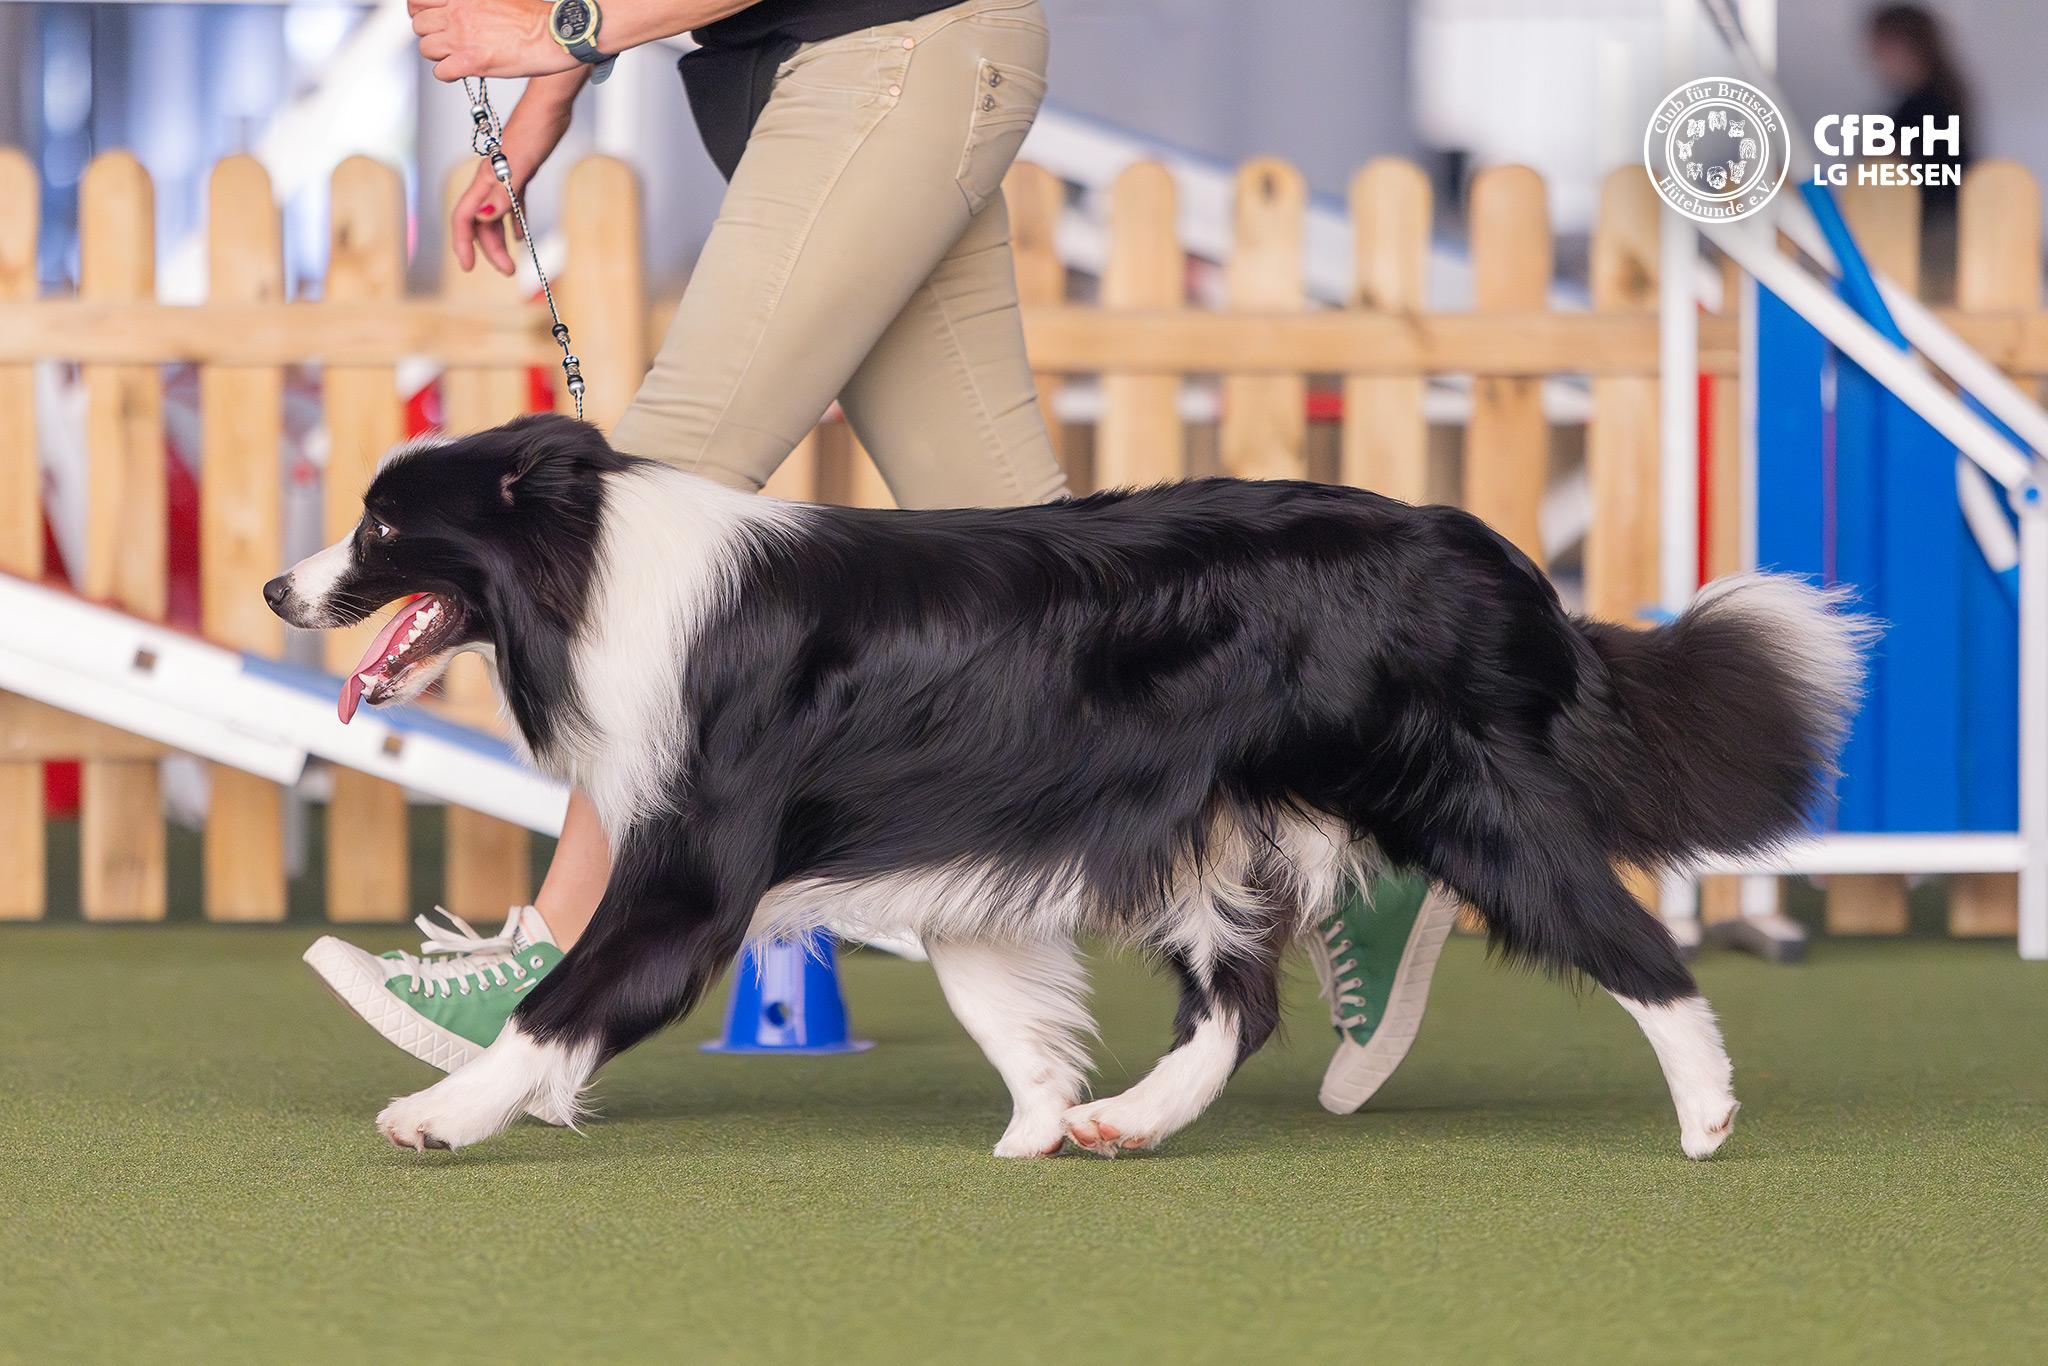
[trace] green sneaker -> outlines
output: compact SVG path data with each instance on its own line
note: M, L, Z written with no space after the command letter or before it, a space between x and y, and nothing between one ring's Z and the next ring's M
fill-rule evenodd
M482 937L463 919L437 907L446 927L423 915L415 919L425 938L419 956L397 950L377 956L329 935L317 940L302 957L340 1000L390 1042L442 1071L452 1071L481 1053L497 1036L524 994L564 957L542 917L530 906L512 908L498 936Z
M1435 965L1457 916L1458 900L1416 875L1377 878L1368 894L1348 886L1331 913L1317 924L1319 933L1304 937L1340 1040L1319 1092L1320 1103L1332 1113L1349 1114L1363 1106L1404 1060L1419 1030Z

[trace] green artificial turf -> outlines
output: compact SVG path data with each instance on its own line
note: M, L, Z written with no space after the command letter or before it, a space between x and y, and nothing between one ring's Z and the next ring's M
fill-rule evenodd
M369 1127L382 1101L431 1077L340 1009L296 960L305 930L56 926L0 932L0 1358L47 1361L560 1361L799 1362L2028 1361L2048 1353L2048 966L2020 964L2006 945L1821 943L1799 968L1711 956L1700 975L1724 1016L1746 1109L1720 1160L1686 1163L1652 1054L1619 1008L1486 963L1474 942L1452 944L1415 1054L1366 1114L1335 1119L1313 1101L1328 1042L1303 971L1296 973L1291 1033L1248 1064L1208 1117L1153 1156L1006 1163L987 1154L1008 1112L1000 1084L950 1018L925 967L862 953L845 968L856 1024L879 1045L868 1055L820 1059L708 1057L694 1048L716 1025L707 1013L617 1062L600 1084L604 1119L581 1138L528 1123L478 1149L422 1158L389 1149ZM1108 958L1098 968L1103 1087L1119 1087L1149 1064L1168 1030L1169 989L1138 963Z

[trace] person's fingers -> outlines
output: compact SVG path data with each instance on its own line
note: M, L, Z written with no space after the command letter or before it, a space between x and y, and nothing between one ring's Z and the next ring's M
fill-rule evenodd
M408 0L407 7L409 15L416 18L423 13L430 11L440 11L444 13L449 0Z
M483 219L478 223L476 231L477 240L485 256L502 275L511 276L515 270L514 260L506 242L502 215L496 217Z
M438 63L451 56L454 50L454 45L451 39L444 34L430 34L419 39L418 50L423 58ZM436 75L440 74L437 68Z
M475 257L474 238L477 226L476 217L469 204L469 195L465 194L450 215L450 244L459 267L466 273L473 268Z
M439 53L428 51L428 43L434 40L422 39L421 50L423 56L436 61L432 73L436 79L445 82L453 82L466 77L486 75L483 68L472 54L452 55L445 46Z
M416 11L412 18L412 29L418 35L424 36L428 34L442 32L450 27L450 20L448 12L445 8L433 8Z
M498 265L498 258L490 252L493 242L503 251L502 229L497 226L507 215L509 203L503 188L487 168L479 168L471 184L458 198L450 213L450 244L459 265L465 272L473 268L477 246L483 245L485 256Z

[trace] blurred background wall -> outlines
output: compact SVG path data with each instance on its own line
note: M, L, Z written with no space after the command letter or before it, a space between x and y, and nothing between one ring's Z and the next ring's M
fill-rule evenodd
M1224 165L1258 153L1280 154L1302 168L1316 195L1337 198L1360 163L1383 153L1417 158L1437 179L1441 226L1455 240L1463 179L1484 164L1525 160L1544 172L1554 220L1566 238L1588 226L1598 175L1638 155L1641 113L1664 89L1660 0L1295 0L1251 6L1242 0L1044 0L1056 37L1047 121L1114 134L1132 148L1172 150ZM288 257L295 277L317 279L324 254L325 177L343 156L360 151L403 167L408 177L422 271L435 269L442 178L468 155L461 94L434 82L412 52L403 4L0 3L0 140L28 149L43 170L46 230L42 272L52 282L73 274L76 177L95 150L131 147L155 178L166 297L197 296L195 237L208 166L226 152L256 151L287 200ZM682 44L628 53L611 83L587 94L566 151L606 150L634 162L647 190L652 278L662 290L678 287L710 223L721 187L691 129L673 66ZM2012 0L1934 0L1978 97L1966 135L1975 154L2017 157L2048 183L2048 96L2035 69L2048 32L2048 6ZM1773 20L1783 83L1799 117L1889 108L1864 51L1869 0L1751 0ZM558 188L545 177L532 196L545 223ZM495 84L501 108L511 106L517 82Z

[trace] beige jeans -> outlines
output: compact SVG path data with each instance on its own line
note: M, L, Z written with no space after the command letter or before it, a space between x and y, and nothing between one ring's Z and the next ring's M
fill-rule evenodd
M612 440L622 450L680 465L731 485L757 490L837 397L900 505L926 507L1017 504L1049 500L1065 492L1026 360L1001 182L1042 101L1048 38L1038 0L973 0L918 18L803 46L781 67L667 337Z

